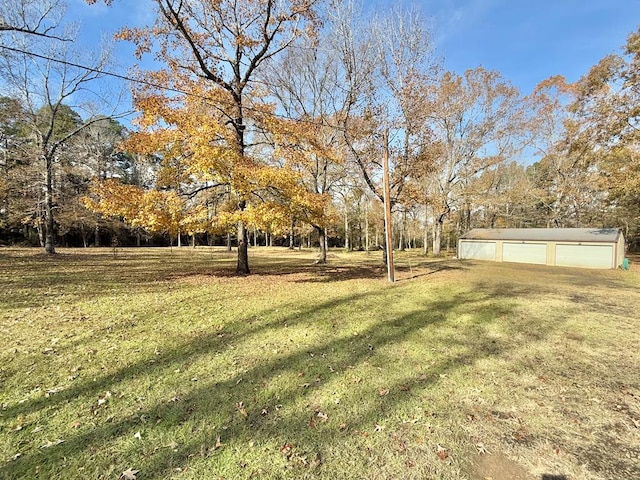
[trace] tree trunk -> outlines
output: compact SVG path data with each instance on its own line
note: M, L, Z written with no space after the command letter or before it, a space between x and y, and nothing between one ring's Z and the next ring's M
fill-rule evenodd
M289 235L289 249L293 250L294 248L295 234L295 228L296 220L292 219Z
M398 249L401 251L405 251L405 230L406 216L406 212L403 212L402 216L401 217L401 224L399 230L399 234Z
M96 247L100 247L100 227L98 223L97 222L95 227L94 234L94 246Z
M36 226L36 231L38 239L39 244L41 248L44 248L45 243L44 232L43 223L44 225L44 220L43 216L39 213L38 214L38 218L39 216Z
M326 228L314 227L318 234L319 246L319 256L316 263L321 264L326 264L327 262L328 233Z
M350 239L350 230L349 232L350 226L349 224L348 213L345 207L344 224L345 234L345 238L344 247L346 251L350 251L351 250Z
M237 248L238 252L236 274L242 275L246 275L250 274L248 255L248 238L246 225L243 221L239 221L237 229ZM246 202L244 200L239 202L238 206L240 211L244 210L246 206Z
M368 207L365 211L365 250L368 255L370 248L369 225L368 209Z
M441 215L437 220L434 225L433 238L433 254L438 257L441 253L441 241L443 226L443 219Z
M429 208L425 203L424 210L424 234L422 238L423 243L422 248L422 254L426 256L429 252L429 223L428 218Z
M230 252L232 251L231 232L227 233L226 244L227 251Z
M53 199L53 170L52 159L47 156L45 158L46 167L45 170L45 238L45 244L44 248L46 253L50 255L55 255L55 237L54 226Z

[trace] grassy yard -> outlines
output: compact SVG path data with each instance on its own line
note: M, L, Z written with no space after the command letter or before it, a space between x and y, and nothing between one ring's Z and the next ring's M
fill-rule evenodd
M1 248L0 261L0 479L220 479L459 479L580 480L640 478L640 268L633 263L631 271L601 271L421 258L416 254L398 254L398 283L387 285L379 254L332 252L328 267L313 265L314 252L259 248L250 250L253 275L241 279L233 275L235 257L219 249L112 249L66 250L50 259L33 250Z

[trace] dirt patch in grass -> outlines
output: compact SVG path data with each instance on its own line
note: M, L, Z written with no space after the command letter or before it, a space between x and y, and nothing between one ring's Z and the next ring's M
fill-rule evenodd
M477 477L481 479L502 480L535 480L535 477L521 466L503 455L499 454L484 454L477 457L474 462L474 472Z

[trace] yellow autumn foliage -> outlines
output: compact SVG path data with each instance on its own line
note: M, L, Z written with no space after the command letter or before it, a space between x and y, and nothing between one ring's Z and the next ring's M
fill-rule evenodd
M181 232L192 234L207 231L211 228L207 210L203 205L197 205L189 206L175 191L167 190L144 190L136 186L123 184L116 180L111 179L101 182L93 182L89 190L89 195L82 198L82 202L87 208L104 215L117 217L133 227L140 227L152 232L165 232L174 237Z
M270 131L276 145L270 157L254 158L243 153L234 130L229 125L229 111L233 111L233 101L227 92L200 81L187 80L177 76L171 81L190 96L168 97L154 92L138 91L135 100L141 115L138 121L139 131L132 133L121 148L129 152L154 156L160 160L155 180L155 190L147 191L111 180L101 184L95 183L84 205L103 214L118 216L131 225L174 235L180 232L193 233L207 231L222 233L234 230L239 222L273 232L285 232L290 226L293 218L317 225L324 224L325 213L330 202L328 196L310 192L305 188L300 166L313 160L313 155L338 156L315 137L322 128L309 129L306 123L276 119L273 105L256 102L246 106L252 109L252 118ZM214 185L217 190L214 210L205 206L207 184ZM202 196L190 195L181 198L177 192L202 191ZM238 209L239 200L246 205Z

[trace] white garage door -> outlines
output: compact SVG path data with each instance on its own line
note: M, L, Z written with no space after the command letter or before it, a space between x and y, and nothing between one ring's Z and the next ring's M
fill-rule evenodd
M547 248L546 244L530 243L503 243L503 262L512 262L547 265Z
M609 245L572 245L558 244L556 247L556 265L561 266L572 266L592 268L613 268L613 246Z
M496 257L496 242L475 242L460 240L460 248L459 257L467 259L491 260L495 261Z

